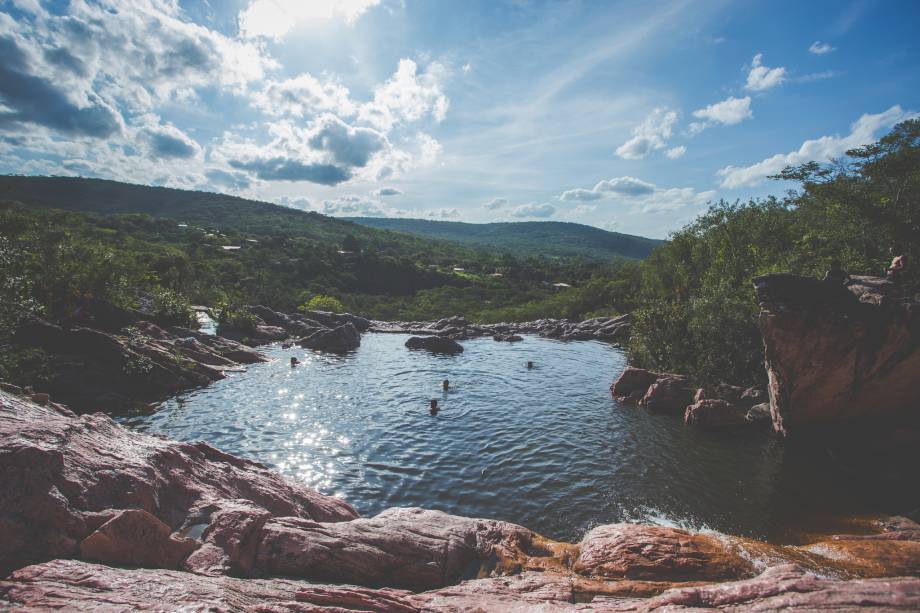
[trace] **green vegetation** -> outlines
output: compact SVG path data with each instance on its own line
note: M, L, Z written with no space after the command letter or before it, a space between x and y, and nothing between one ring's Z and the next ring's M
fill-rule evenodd
M913 294L920 285L920 119L901 124L876 144L849 151L846 158L827 165L812 163L785 169L777 178L796 181L801 187L785 197L732 203L719 202L642 261L546 257L466 245L366 227L305 212L223 196L80 179L0 177L0 197L12 200L0 204L0 340L23 318L35 313L54 318L70 315L88 298L99 298L120 305L146 308L163 321L188 324L190 302L212 306L219 319L245 329L255 322L241 305L260 303L289 312L301 307L352 311L372 318L426 320L459 313L481 322L588 316L634 312L635 322L629 353L633 364L690 374L699 380L763 383L762 349L751 277L780 270L820 276L836 258L853 274L881 275L890 261L889 246L897 244L909 263L902 289ZM31 353L4 354L0 343L0 378L17 369L41 369L42 356Z
M345 307L339 299L331 296L323 295L318 295L313 297L302 306L301 310L309 310L326 311L336 313L341 313L345 312Z

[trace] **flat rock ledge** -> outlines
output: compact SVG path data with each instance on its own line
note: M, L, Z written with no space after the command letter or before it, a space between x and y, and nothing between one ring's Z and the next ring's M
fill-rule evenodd
M699 609L751 610L850 608L867 603L879 610L917 609L920 599L920 525L904 517L862 521L858 535L822 535L793 546L773 545L741 538L626 523L598 526L576 544L552 541L518 525L496 520L467 518L424 509L392 508L372 518L360 518L346 502L319 494L256 463L236 458L202 443L181 443L129 431L101 414L79 416L0 392L0 577L0 610L92 610L363 611L634 611Z
M566 319L543 319L527 322L520 322L485 324L473 324L460 315L435 321L393 322L371 321L369 331L383 333L395 333L442 337L454 340L466 340L484 337L492 337L495 341L512 342L523 340L519 334L535 334L543 337L564 340L597 340L618 345L625 343L629 338L632 319L631 313L614 317L599 317L581 321L573 321Z

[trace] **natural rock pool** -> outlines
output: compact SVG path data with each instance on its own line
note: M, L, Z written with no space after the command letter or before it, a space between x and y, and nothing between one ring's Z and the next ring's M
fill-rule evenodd
M180 440L204 440L225 451L264 462L326 494L340 495L367 517L392 506L419 506L461 515L509 520L554 538L576 540L594 525L626 520L669 524L777 539L794 520L820 512L901 511L915 500L904 500L898 474L881 474L860 462L841 463L830 450L811 444L799 449L766 432L708 432L686 427L679 416L652 414L641 408L620 405L610 397L609 386L626 364L623 352L600 342L560 342L532 336L513 344L484 339L464 341L465 352L452 357L405 349L406 335L365 334L358 351L344 357L276 346L260 348L272 361L251 366L209 387L171 399L151 413L120 416L119 421L134 428ZM433 418L427 409L430 398L438 398L442 411ZM450 392L440 390L444 378L451 380ZM295 369L288 365L291 355L302 361Z

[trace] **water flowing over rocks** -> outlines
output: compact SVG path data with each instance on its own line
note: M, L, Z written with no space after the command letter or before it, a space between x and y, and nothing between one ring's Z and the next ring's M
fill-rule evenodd
M614 317L599 317L579 322L562 319L542 319L529 322L498 323L492 324L472 324L460 315L439 320L435 322L393 322L371 321L369 330L374 332L395 333L445 337L454 340L465 340L487 336L499 341L523 340L517 335L524 334L536 334L544 337L562 340L598 340L615 344L625 343L629 337L632 318L630 314Z
M10 575L0 583L0 608L93 610L174 609L249 611L652 611L705 607L729 610L821 609L869 604L880 610L916 609L920 602L920 525L906 518L868 519L841 526L859 533L811 535L797 545L774 545L737 537L634 524L599 525L577 545L552 541L516 524L412 508L393 508L371 518L360 518L346 502L319 494L256 463L234 457L202 443L180 443L127 430L101 414L78 416L51 403L45 406L0 391L0 576Z
M877 422L897 419L920 406L920 387L916 384L920 369L920 305L898 297L898 287L885 279L855 276L847 286L831 285L815 279L791 274L774 274L753 279L761 310L759 324L764 340L769 395L774 428L782 433L868 418Z

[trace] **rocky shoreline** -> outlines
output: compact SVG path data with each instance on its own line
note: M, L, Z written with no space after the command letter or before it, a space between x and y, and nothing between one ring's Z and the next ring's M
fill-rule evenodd
M846 524L846 533L811 536L796 544L778 545L712 533L694 533L667 527L618 524L599 526L573 544L552 541L515 524L487 519L470 519L422 509L397 508L363 519L344 501L323 496L256 463L234 457L202 443L181 443L125 430L103 414L79 415L0 392L0 468L5 486L0 494L0 560L7 578L0 582L0 606L15 609L173 610L182 607L248 611L380 611L540 610L605 611L681 610L704 607L728 610L853 608L870 604L880 611L920 608L920 525L904 518L867 518Z

